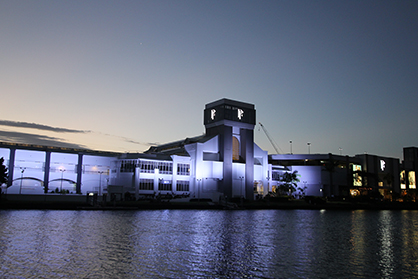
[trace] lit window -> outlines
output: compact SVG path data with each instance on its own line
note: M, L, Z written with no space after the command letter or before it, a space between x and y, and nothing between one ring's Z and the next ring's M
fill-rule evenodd
M239 142L237 138L235 137L233 137L233 161L239 161Z
M408 174L409 189L416 189L415 176L415 171L409 171Z

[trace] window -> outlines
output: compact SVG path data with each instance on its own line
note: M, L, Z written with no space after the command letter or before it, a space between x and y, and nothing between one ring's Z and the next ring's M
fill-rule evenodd
M240 157L239 159L239 140L234 136L232 140L233 146L233 161L239 161Z
M154 183L153 179L140 179L139 188L139 190L154 190Z
M143 173L154 173L155 166L155 162L153 161L149 161L141 160L139 163L140 172Z
M157 164L156 168L160 169L159 170L159 173L162 174L172 174L172 163L170 162L157 162Z
M190 165L188 164L177 164L177 175L190 175Z
M172 191L172 182L167 180L159 180L158 189L160 191Z
M361 165L354 164L352 165L353 175L353 186L362 186L362 181L361 172L362 170Z
M121 162L120 172L134 172L136 165L134 160L125 160Z
M279 181L280 179L280 173L275 171L272 171L272 180Z
M189 191L189 181L177 181L176 187L176 191Z
M408 174L409 189L416 189L415 178L415 171L409 171Z
M405 174L405 170L402 170L400 174L400 188L402 189L406 189L406 181Z

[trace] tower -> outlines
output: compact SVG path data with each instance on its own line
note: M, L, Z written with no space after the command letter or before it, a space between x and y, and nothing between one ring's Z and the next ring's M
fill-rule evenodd
M253 200L254 166L254 129L256 121L255 116L255 109L254 105L224 98L214 102L206 104L204 112L204 123L207 135L219 135L219 150L220 160L223 161L223 180L221 184L221 190L225 196L229 198L236 196L243 196L249 200ZM243 191L237 189L243 189Z

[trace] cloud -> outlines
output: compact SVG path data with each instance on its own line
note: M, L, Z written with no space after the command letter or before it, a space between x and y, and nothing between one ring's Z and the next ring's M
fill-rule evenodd
M49 146L69 148L80 149L88 149L86 146L65 142L65 140L59 138L40 135L18 132L0 131L0 141L4 142L17 143L36 145Z
M61 138L22 132L12 132L0 131L0 141L19 143L51 146L86 149L86 146L75 144L69 143L65 140ZM156 145L156 143L149 143L137 141L126 137L113 135L89 130L82 130L70 129L58 127L54 127L46 125L35 123L23 122L4 120L0 120L0 126L5 126L17 128L22 128L38 130L51 132L62 133L94 134L113 138L132 144L144 146L149 146Z
M139 145L148 146L154 145L157 143L149 143L137 141L136 140L121 136L119 136L108 134L104 134L97 132L95 133L101 134L105 136L116 138L125 142Z
M34 129L40 130L49 131L60 133L91 133L91 131L85 130L79 130L63 128L55 127L50 126L41 124L24 122L11 121L7 120L0 120L0 125L5 126Z

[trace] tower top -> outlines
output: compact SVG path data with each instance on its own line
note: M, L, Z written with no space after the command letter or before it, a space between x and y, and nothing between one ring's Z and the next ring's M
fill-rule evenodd
M229 123L233 126L237 125L242 126L238 123L246 124L255 125L256 121L255 116L255 106L251 104L223 98L223 99L206 104L204 112L204 124L206 127L214 125L225 124Z

